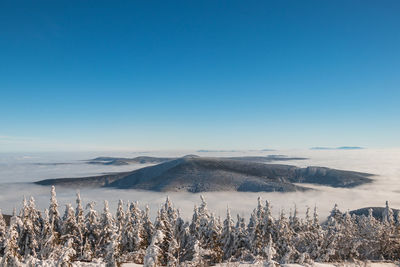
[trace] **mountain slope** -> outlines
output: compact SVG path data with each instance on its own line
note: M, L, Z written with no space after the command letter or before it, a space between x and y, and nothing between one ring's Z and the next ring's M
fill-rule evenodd
M290 165L268 164L224 158L213 158L185 157L129 172L82 178L69 178L43 180L35 183L42 185L59 185L73 187L111 187L123 189L137 189L157 191L182 191L193 192L216 191L234 191L257 192L262 191L271 192L276 191L281 192L302 191L308 189L293 183L310 183L340 187L353 187L371 181L370 174L317 167L300 168Z

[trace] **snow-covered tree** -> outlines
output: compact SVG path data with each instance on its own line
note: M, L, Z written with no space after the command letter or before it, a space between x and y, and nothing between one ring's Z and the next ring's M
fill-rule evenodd
M99 240L97 240L97 249L96 253L97 257L103 257L106 255L109 245L112 240L113 237L117 237L114 234L116 230L115 228L115 224L114 219L112 215L109 210L108 200L107 202L105 199L104 203L104 207L102 215L101 213L100 225Z
M382 258L386 259L391 260L398 258L398 253L400 253L399 249L400 243L400 238L396 237L396 233L398 230L395 225L394 216L393 210L389 206L388 201L386 201L385 207L382 213L382 222L381 226L378 231L377 236L378 243L377 241L378 252Z
M262 200L259 196L258 201L257 208L253 210L252 214L251 215L248 227L248 229L250 241L252 252L255 256L260 255L263 253L263 247L264 239L263 237L265 233L263 232L267 229L264 228L264 214L265 210L262 204ZM270 221L269 219L268 222Z
M184 262L190 260L192 257L193 250L192 249L192 241L194 237L190 234L189 225L187 221L186 223L180 215L178 210L178 217L175 224L175 234L176 240L178 244L178 252L177 261L180 262Z
M208 227L210 219L210 214L208 210L207 203L205 200L204 196L200 196L201 199L201 203L197 211L198 219L198 239L201 244L204 243L205 238L207 238L208 234Z
M279 218L276 222L276 232L274 232L275 236L275 243L277 251L280 256L280 262L284 264L295 262L295 260L298 255L298 253L293 243L293 237L294 233L292 229L290 228L288 219L285 215L284 211L282 210Z
M4 254L5 244L6 234L6 230L7 228L6 223L3 217L3 215L1 209L0 210L0 257Z
M108 267L117 266L122 262L133 262L150 266L206 266L224 262L257 262L269 266L277 265L276 260L283 264L292 263L311 265L313 261L328 262L367 260L397 260L400 254L400 220L394 218L393 212L387 202L380 221L374 217L373 210L369 210L368 216L343 213L335 205L326 221L321 225L315 208L313 217L308 207L303 221L296 208L288 219L282 210L277 220L271 215L271 204L267 201L264 206L259 198L257 207L252 212L247 228L244 219L238 215L236 226L228 209L223 224L220 218L209 212L204 197L201 197L201 204L195 208L190 224L183 219L168 198L158 211L154 224L150 220L148 206L143 212L136 201L130 204L124 212L123 202L119 202L117 214L113 217L106 201L102 214L98 216L93 203L88 203L85 218L80 197L77 193L76 211L67 203L63 219L59 219L57 202L53 187L50 206L52 213L45 209L44 218L36 208L34 199L24 200L18 216L14 210L10 226L7 228L0 211L0 266L41 266L49 262L58 266L71 266L75 260L86 261L104 261ZM57 231L54 223L59 225Z
M227 210L226 219L224 220L222 232L221 237L221 241L223 245L223 259L226 260L230 258L237 251L234 251L234 244L235 238L234 227L234 223L231 217L230 210L228 207Z
M343 214L338 208L337 204L335 204L326 222L323 226L324 230L324 238L320 248L319 254L317 260L324 262L336 261L340 261L340 257L338 254L336 249L338 245L338 241L340 240L341 230L343 223Z
M169 267L173 267L178 266L179 262L179 245L176 239L174 238L173 238L170 243L168 248L167 257L167 266Z
M248 234L244 218L239 215L237 215L237 222L234 231L234 239L232 251L232 256L233 258L238 260L245 261L249 259L250 255L250 247Z
M340 233L338 241L336 250L338 255L341 260L350 260L352 261L359 258L359 254L358 249L362 245L363 241L359 238L358 229L356 225L355 217L352 217L347 211L344 216L342 226L340 229Z
M290 227L294 232L298 233L302 231L303 230L303 226L301 221L299 217L298 216L298 212L297 207L295 204L294 211L294 212L289 221L290 225Z
M276 250L274 247L274 244L270 233L268 236L266 245L263 250L265 257L266 261L264 265L266 267L273 267L278 265L276 261L274 261L274 259L276 256L277 255Z
M19 216L22 222L18 227L18 232L19 238L18 242L20 249L20 253L26 258L30 256L36 256L40 231L41 222L39 218L38 211L36 210L35 203L34 199L31 197L29 204L24 197L23 201L22 208Z
M79 244L80 240L79 239L80 231L75 216L75 212L71 204L67 204L66 206L61 228L61 235L60 239L62 244L64 244L70 239L74 240L73 241L73 247L75 250L79 248Z
M76 205L75 216L76 220L77 232L75 238L76 245L75 248L77 254L77 258L80 259L82 256L84 246L84 242L85 220L83 207L81 199L80 194L81 193L77 192L76 197Z
M47 208L44 213L45 213L44 219L43 222L43 226L41 230L41 238L39 244L40 249L39 252L39 258L41 259L45 259L54 258L57 254L59 251L58 247L59 243L58 235L56 235L51 224L49 220L49 214Z
M362 241L362 245L359 249L360 255L360 259L364 260L377 258L379 254L378 250L380 246L379 237L382 225L373 215L373 210L370 208L368 211L368 216L359 216L357 222L358 232L358 236Z
M173 208L172 204L168 197L165 203L158 212L154 225L155 231L161 231L162 235L163 235L163 239L159 246L161 249L161 263L166 265L168 262L168 256L170 249L171 245L175 247L176 238L175 233L175 226L177 217L178 217L176 209ZM177 258L178 253L175 248L174 253Z
M222 262L224 254L222 245L223 243L221 236L222 230L222 224L220 220L216 218L212 213L210 217L209 223L206 230L205 239L203 236L203 243L202 245L204 253L204 257L208 262L211 265ZM233 244L233 234L230 242L230 246L234 245ZM227 250L230 251L231 249L227 247Z
M123 206L123 201L121 200L119 200L116 215L116 224L118 231L122 231L122 229L125 223L125 214Z
M138 202L134 202L129 204L128 209L125 215L124 224L122 228L121 239L122 249L130 254L129 259L127 259L142 264L145 253L146 247L144 244L147 243L148 237L142 221L142 217L143 213L139 208Z
M293 242L296 249L300 254L298 261L298 263L303 264L312 264L313 259L315 259L319 256L320 252L320 248L324 238L324 233L319 223L317 209L314 209L314 215L315 216L311 217L309 208L307 208L305 222L302 226L302 231L296 233L293 239Z
M393 211L389 206L388 201L386 201L384 211L383 209L382 218L382 222L385 224L389 225L393 225L395 223L394 219L394 215Z
M93 202L89 202L91 203L88 203L86 208L88 211L85 217L85 225L84 236L85 242L83 255L84 254L87 256L91 254L94 255L97 250L98 246L98 242L100 238L100 229L99 220L97 212L94 208L95 203Z
M154 235L152 239L151 243L147 249L146 252L144 259L144 267L153 267L160 266L161 264L162 254L162 250L160 247L164 239L164 235L161 230L157 230Z
M108 245L105 253L106 267L119 267L120 265L121 251L121 246L120 237L117 232L118 231L113 231L110 242Z
M204 259L204 249L201 248L200 243L198 240L196 240L193 245L193 252L194 250L193 256L191 262L185 265L186 266L201 267L208 266Z
M49 220L50 224L52 227L55 235L58 237L61 231L61 220L60 215L58 209L58 203L56 197L56 193L55 188L53 185L51 188L51 196L49 210L48 209L49 216Z
M94 254L91 243L89 239L85 239L84 244L82 251L82 255L80 256L80 260L86 261L90 261L94 258Z
M268 241L267 239L270 234L273 238L275 236L276 228L274 219L272 215L272 210L271 212L272 207L269 201L266 201L263 214L261 226L262 239L263 243L266 243ZM283 213L280 215L284 215Z
M142 222L144 233L142 237L142 248L145 249L150 245L151 241L154 231L154 227L149 214L150 209L149 208L147 204L144 211L142 211Z
M57 262L57 267L71 267L75 256L76 256L76 252L73 248L73 239L71 238L65 242L63 249L62 247L62 252Z
M3 257L0 263L1 266L8 267L21 267L22 265L21 261L22 259L19 249L18 244L18 233L17 228L21 223L20 221L19 223L19 218L15 216L14 215L11 219L10 226L9 226L5 240L5 249Z

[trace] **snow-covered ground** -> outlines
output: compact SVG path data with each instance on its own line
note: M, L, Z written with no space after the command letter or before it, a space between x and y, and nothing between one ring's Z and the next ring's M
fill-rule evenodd
M396 263L382 262L364 262L352 263L315 263L312 265L307 265L307 267L366 267L395 267L400 266L400 264ZM216 267L258 267L263 267L265 263L250 264L252 263L226 263L222 264L216 265ZM71 265L74 267L105 267L105 264L96 262L92 263L76 262ZM44 262L38 263L40 265L35 265L35 267L52 267L56 266L56 263L51 261ZM142 267L143 265L132 263L125 263L120 267ZM306 265L292 264L286 264L282 265L277 265L284 267L301 267ZM21 267L27 267L26 265Z
M356 267L360 266L365 267L395 267L400 266L400 265L396 263L380 262L360 262L358 263L315 263L312 265L307 265L307 267ZM253 264L249 263L226 263L217 265L215 266L219 267L245 267L250 266L255 267L260 266L260 267L264 266L264 263ZM278 266L287 267L301 267L306 265L292 264L284 264ZM131 263L127 263L122 265L122 267L132 267L143 266L141 265Z
M312 265L287 264L279 265L277 266L288 267L300 267L304 266L311 267L371 267L395 267L400 266L400 263L380 262L361 262L353 263L347 262L349 263L315 263ZM226 263L222 264L215 265L218 267L261 267L265 266L264 263L258 263L254 264L248 263ZM82 262L76 262L72 263L72 267L105 267L105 264L101 262L94 262L90 263ZM55 261L45 261L43 262L41 261L36 263L35 267L53 267L57 266ZM142 267L143 265L132 263L125 263L120 267ZM20 267L28 267L27 265L23 265Z

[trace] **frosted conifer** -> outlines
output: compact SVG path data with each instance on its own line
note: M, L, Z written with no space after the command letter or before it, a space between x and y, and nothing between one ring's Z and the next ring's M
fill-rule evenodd
M100 233L100 228L98 215L95 209L94 208L94 202L89 202L91 203L88 203L86 208L88 211L85 217L85 230L84 234L85 240L85 245L84 250L87 250L84 252L86 255L90 254L88 250L89 247L92 254L96 252L98 248L98 244Z
M99 239L97 242L98 248L96 253L98 257L103 257L106 255L109 243L112 241L112 238L114 234L115 230L114 220L109 210L108 202L105 199L104 203L104 207L102 215L101 213L100 226Z
M121 246L120 237L115 230L112 234L110 243L108 244L105 255L106 261L106 267L119 267L120 265L120 259L121 255L120 244Z
M39 216L39 212L36 209L35 202L32 196L29 202L29 204L24 197L20 218L22 222L18 227L18 231L19 239L18 241L20 249L20 253L26 258L30 256L36 257L37 247L38 249L38 243L40 232L40 227L41 221Z
M394 224L394 215L393 211L389 206L388 201L386 201L385 206L385 208L382 214L382 220L385 224L392 225Z
M55 236L55 233L51 224L50 225L48 210L46 209L44 213L45 213L41 234L39 258L44 259L54 258L53 257L53 255L57 253L58 243L59 240L57 236Z
M3 217L3 215L1 209L0 210L0 258L3 255L5 247L6 231L7 228L6 223Z
M76 209L75 214L77 230L77 233L75 237L76 243L76 249L77 257L80 259L82 256L84 245L85 220L84 213L84 212L81 199L80 194L81 193L77 192L76 197Z
M142 237L143 245L144 250L146 248L150 245L151 239L153 235L154 231L154 227L152 222L150 219L149 211L149 207L146 205L145 209L142 213L142 221L144 233Z
M116 224L119 231L122 231L123 225L124 227L125 219L125 213L123 207L123 201L121 200L119 200L116 215Z
M57 262L57 267L68 267L72 266L72 261L73 261L76 254L76 252L73 248L73 241L74 240L70 239L66 241L64 247L62 248L62 252Z
M163 242L164 237L163 233L159 230L157 230L154 235L152 239L151 243L147 249L146 252L144 259L144 267L152 267L161 266L162 250L159 245Z
M230 210L231 209L227 208L226 219L224 220L222 232L221 237L221 241L223 245L223 256L224 260L231 258L231 256L235 253L234 248L234 237L235 239L234 230L234 223L231 217Z
M5 249L3 258L1 260L0 264L1 266L10 267L22 267L20 251L19 252L18 241L18 233L17 228L19 224L18 219L15 215L11 219L10 225L8 229L5 241Z
M264 252L263 250L266 260L264 266L269 267L277 266L277 263L273 260L276 256L276 251L274 247L273 241L271 236L269 233L267 240L268 240L266 245L264 248Z
M246 230L245 220L241 216L237 215L237 221L236 226L234 230L234 240L232 252L232 256L236 259L245 260L249 255L249 251L250 247L248 234Z
M49 220L50 224L53 228L53 230L57 236L60 234L61 225L61 221L60 216L58 209L58 203L56 197L56 193L55 188L53 185L51 188L51 196L49 210L48 209L49 216Z
M75 212L71 204L67 204L63 218L61 230L61 241L64 245L71 237L73 239L75 244L79 244L78 243L76 239L79 235L79 231L75 216Z

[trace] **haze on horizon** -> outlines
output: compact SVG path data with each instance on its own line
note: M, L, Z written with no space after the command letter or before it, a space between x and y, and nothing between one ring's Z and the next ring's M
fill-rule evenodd
M358 146L372 148L399 147L400 86L400 2L395 0L379 1L227 1L167 1L62 1L5 1L0 4L0 52L0 152L103 150L240 149L277 149L323 147Z

